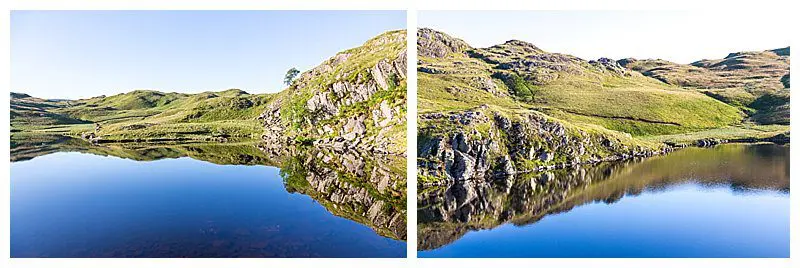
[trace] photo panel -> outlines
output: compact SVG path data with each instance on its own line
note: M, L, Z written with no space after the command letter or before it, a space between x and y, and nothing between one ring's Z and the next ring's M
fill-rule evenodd
M686 257L789 258L789 41L784 23L771 12L748 12L748 20L727 20L724 28L717 24L719 18L700 12L658 11L421 11L418 15L417 47L418 57L417 245L419 258L473 257L574 258Z

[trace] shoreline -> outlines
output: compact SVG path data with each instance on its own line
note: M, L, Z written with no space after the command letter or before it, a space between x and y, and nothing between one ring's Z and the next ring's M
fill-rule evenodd
M767 138L753 138L755 137L731 139L729 140L711 138L698 140L689 144L676 144L672 145L665 143L668 147L664 149L655 151L632 154L613 155L599 160L574 163L563 163L547 166L540 166L533 170L518 171L510 174L489 174L482 179L486 181L491 181L521 174L526 174L552 170L557 170L584 165L592 165L605 162L616 162L639 158L649 158L655 156L666 155L677 150L690 147L703 148L712 148L718 145L727 144L750 144L769 143L779 145L785 145L790 144L789 137L780 133L779 135ZM472 179L458 181L447 179L431 183L417 183L418 190L422 190L440 186L450 186L460 182L480 180L482 178L470 178Z

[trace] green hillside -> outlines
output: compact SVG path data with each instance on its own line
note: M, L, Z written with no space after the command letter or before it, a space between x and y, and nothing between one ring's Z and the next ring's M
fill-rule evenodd
M421 54L420 77L420 112L454 110L472 107L480 103L496 103L506 107L523 107L541 111L549 115L577 122L597 124L612 130L622 131L635 135L658 135L713 128L742 122L743 115L740 111L694 90L672 86L628 70L610 60L587 61L568 55L546 52L526 42L514 40L487 48L469 49L461 53L453 52L442 58L432 58Z
M694 89L716 99L738 108L748 115L747 120L762 124L780 124L789 125L789 83L790 47L763 51L752 51L731 53L722 59L702 60L687 64L679 64L661 60L646 59L646 60L624 59L617 62L625 67L668 84Z
M76 135L95 130L95 124L100 124L100 129L96 134L109 141L120 140L180 139L205 139L217 136L231 136L252 139L256 138L263 130L256 119L274 95L266 94L249 94L240 90L232 90L194 94L168 93L138 90L128 93L77 100L51 101L27 96L12 98L11 120L12 132L57 133ZM24 108L35 106L38 110L34 113Z
M422 28L417 32L419 57L418 73L420 144L418 148L420 174L429 184L441 180L457 180L482 174L506 174L516 170L531 170L657 153L669 150L664 144L692 143L698 140L719 138L730 139L751 138L760 139L788 132L788 126L760 126L764 124L788 123L788 89L783 89L784 80L788 86L788 48L760 53L733 53L725 60L705 60L681 67L658 60L610 59L585 60L570 55L545 51L528 42L515 40L485 48L473 48L462 40L434 30ZM698 87L708 79L726 88ZM759 71L751 77L731 77L747 73L749 67ZM733 90L733 85L741 85L741 90Z

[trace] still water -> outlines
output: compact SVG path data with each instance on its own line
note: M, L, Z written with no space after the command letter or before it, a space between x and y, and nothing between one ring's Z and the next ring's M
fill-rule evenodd
M590 167L527 175L517 178L489 183L469 182L440 189L432 189L418 197L420 257L789 257L789 146L766 144L750 145L730 144L709 148L686 148L667 155L622 163L606 163Z
M298 192L298 186L287 181L279 168L261 165L222 165L180 156L144 161L76 152L56 152L11 164L11 257L401 257L405 257L404 226L402 237L377 233L381 228L346 218L342 209L328 211L338 205L328 200L318 200ZM310 183L302 178L305 187ZM319 193L316 198L325 198Z

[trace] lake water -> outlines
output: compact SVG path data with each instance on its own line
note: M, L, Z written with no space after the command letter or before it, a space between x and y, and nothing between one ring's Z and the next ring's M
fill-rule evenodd
M89 148L94 153L65 152L61 151L37 156L11 164L11 257L405 257L405 211L378 206L380 213L369 218L357 212L376 206L372 197L365 195L360 200L326 199L338 191L357 191L343 188L351 184L333 180L340 189L328 184L317 192L313 187L318 185L309 174L292 175L275 167L250 163L262 156L209 152L209 148L191 147L176 149L165 147L134 150L111 150L111 156L102 156L110 151L101 147ZM206 157L206 162L185 155ZM389 224L385 218L403 222ZM210 163L222 161L225 165Z
M751 145L728 144L710 148L686 148L667 155L620 163L604 163L597 166L527 175L517 178L489 183L472 182L424 191L418 198L419 238L419 257L789 257L789 146L766 144Z

